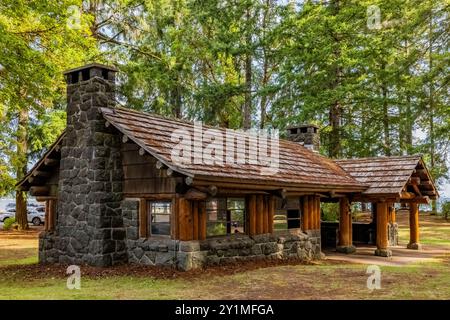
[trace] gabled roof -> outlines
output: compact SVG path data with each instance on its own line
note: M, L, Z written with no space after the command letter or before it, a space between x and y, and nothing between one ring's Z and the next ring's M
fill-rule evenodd
M363 195L370 196L388 196L399 197L402 192L406 192L421 193L417 196L427 196L431 199L438 197L438 193L436 189L430 174L426 167L421 155L412 155L408 156L380 157L336 160L339 165L358 181L364 184L371 186L363 192Z
M275 174L267 175L260 175L262 166L255 164L225 164L221 165L215 164L197 164L193 163L185 164L174 163L171 158L172 149L178 142L173 142L171 136L175 130L186 130L193 138L194 134L194 123L171 119L155 115L122 108L100 108L107 121L144 150L156 158L165 165L175 171L195 179L221 179L221 181L241 183L261 184L274 186L279 185L287 188L304 187L315 187L325 190L337 190L350 192L363 190L367 187L354 179L333 161L313 152L297 143L279 139L279 170ZM220 128L213 128L215 130L214 136L224 135L226 131ZM212 127L203 126L204 132ZM244 139L244 133L236 133ZM204 140L203 147L208 144ZM235 152L239 152L234 144Z
M41 158L16 185L16 187L20 187L23 191L29 190L30 186L38 184L51 172L52 168L59 164L60 158L60 150L63 139L65 135L65 131L64 130L52 145L51 145Z

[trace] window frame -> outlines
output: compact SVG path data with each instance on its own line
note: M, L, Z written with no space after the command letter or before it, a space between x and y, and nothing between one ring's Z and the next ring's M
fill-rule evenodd
M148 238L153 237L159 237L170 238L172 235L173 212L174 208L173 199L147 199L146 204L146 216L147 222L146 220L147 236ZM165 222L152 222L152 205L155 203L165 203L169 204L169 212L167 215L169 218L169 230L168 234L163 234L153 233L152 230L152 225L154 224L163 223ZM160 215L162 214L158 214L156 215Z
M247 220L247 202L245 197L228 197L216 197L209 199L205 201L206 227L206 238L229 237L235 235L248 235ZM216 209L219 216L219 210L225 210L226 220L209 221L209 215L212 210L208 209L208 202L213 201L221 201L219 200L225 201L226 209L221 209L219 204ZM233 215L232 211L243 211L242 226L243 232L234 233L232 223L233 222L232 215ZM211 222L211 224L217 223L221 223L225 224L225 234L212 235L208 235L208 226ZM230 199L242 201L243 205L243 209L230 209L228 206L228 202ZM228 228L230 229L230 233L228 233Z

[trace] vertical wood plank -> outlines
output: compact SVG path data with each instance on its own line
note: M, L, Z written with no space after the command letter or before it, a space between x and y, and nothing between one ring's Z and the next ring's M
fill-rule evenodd
M264 200L263 196L261 195L257 195L256 206L256 234L262 234L263 232L263 224L264 224L263 220Z
M148 220L147 207L147 203L146 199L140 199L139 206L139 237L142 238L147 238L149 234L148 231Z
M344 197L346 198L340 198L339 203L340 207L339 224L339 238L338 245L341 246L350 246L349 239L349 203L348 198Z
M174 239L179 239L179 232L178 227L179 223L178 204L178 195L176 195L176 196L172 198L172 211L170 219L171 223L171 238Z
M45 210L44 227L45 231L49 231L49 200L46 200L45 203Z
M316 229L316 224L317 226L316 220L314 198L316 197L312 196L308 196L308 213L310 221L310 229L312 230Z
M199 234L199 218L198 201L193 201L192 203L192 207L193 229L193 240L198 240Z
M263 222L263 233L269 233L269 198L268 196L264 196L263 198L264 202L263 217L264 221Z
M377 248L382 250L386 250L388 246L387 224L387 203L383 202L379 202L381 203L377 203L377 240L376 238L377 244Z
M349 201L348 207L349 217L348 221L349 225L349 244L351 247L353 244L353 225L351 209L351 204Z
M320 205L321 207L320 197L317 196L316 199L316 205L317 225L317 229L321 230L321 214Z
M179 233L179 239L182 240L187 240L187 232L186 234L187 229L186 224L187 224L186 219L187 218L186 213L186 203L185 205L186 200L184 198L180 197L178 199L178 205Z
M309 201L308 196L303 196L303 203L302 201L303 207L303 215L304 227L304 231L310 230L310 226L309 207Z
M206 239L207 221L206 207L206 203L205 201L201 201L200 203L199 201L198 213L199 211L199 234L198 239L200 240L204 240Z
M187 241L192 240L193 238L193 225L192 208L192 204L190 201L180 197L179 205L180 207L180 222L179 226L180 230L180 240Z
M275 200L274 196L270 195L268 199L268 233L273 233L274 218L275 206Z
M409 226L410 224L410 239L409 243L410 245L419 243L419 212L417 203L410 203Z
M256 201L257 203L256 196L257 195L250 195L248 198L249 203L248 205L249 225L249 234L251 235L255 235L256 233L256 223L257 215L256 210L257 212L256 205Z

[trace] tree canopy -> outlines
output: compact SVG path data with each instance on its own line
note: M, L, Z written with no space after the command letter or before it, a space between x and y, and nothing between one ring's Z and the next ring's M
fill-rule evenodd
M62 70L92 61L102 61L118 66L120 70L118 102L127 107L176 117L201 120L209 124L235 128L279 128L281 133L287 125L310 122L321 126L322 153L331 157L356 157L423 153L435 179L442 183L447 177L450 136L449 75L449 8L446 0L309 1L263 0L151 0L83 1L69 0L17 1L3 0L0 5L0 116L2 123L0 139L0 195L12 191L14 182L23 175L26 166L50 144L64 127L64 84Z

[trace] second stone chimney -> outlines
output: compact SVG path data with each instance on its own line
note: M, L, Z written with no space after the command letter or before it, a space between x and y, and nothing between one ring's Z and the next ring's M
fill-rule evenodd
M300 143L307 148L315 152L319 152L320 145L319 126L312 124L305 124L301 125L291 126L287 128L287 139L291 141Z

